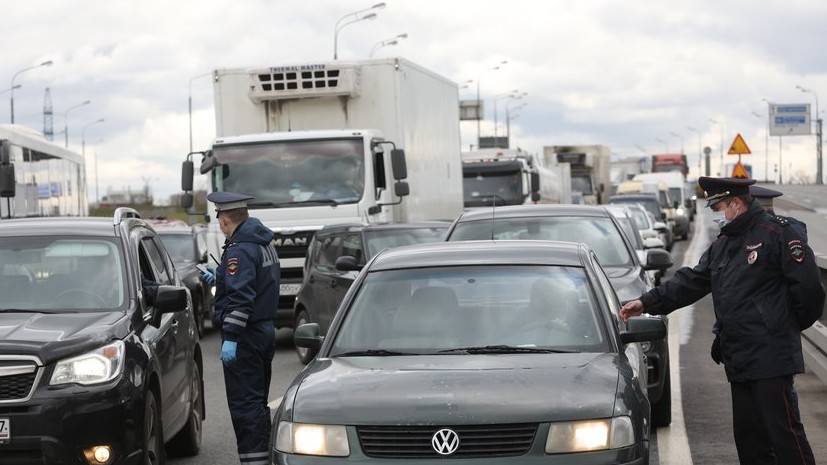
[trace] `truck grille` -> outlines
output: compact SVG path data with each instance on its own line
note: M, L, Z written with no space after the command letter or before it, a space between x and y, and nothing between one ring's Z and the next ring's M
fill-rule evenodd
M455 453L447 456L440 455L431 445L433 435L444 427L436 426L357 426L357 431L362 448L366 456L377 458L407 459L412 458L463 458L508 457L523 455L529 451L535 436L537 428L537 424L509 424L507 425L466 425L445 427L454 430L459 437L459 446Z
M31 361L8 361L4 360L0 362L0 402L9 402L26 400L30 395L37 379L38 369L37 364Z
M359 95L361 74L359 66L340 64L308 64L306 65L283 66L254 70L250 72L252 83L249 96L255 101L259 102L273 100L327 96L346 96L355 97Z
M316 231L298 231L294 233L288 233L274 232L274 243L280 260L290 258L305 258L309 245Z

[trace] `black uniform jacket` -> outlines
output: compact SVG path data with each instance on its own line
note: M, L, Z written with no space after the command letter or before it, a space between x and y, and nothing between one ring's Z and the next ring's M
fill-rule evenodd
M755 201L747 211L722 228L719 236L706 251L695 268L683 267L660 286L641 296L645 312L652 314L666 314L693 303L711 292L717 319L721 323L720 334L721 350L728 380L737 382L789 375L804 372L800 332L819 318L823 310L825 295L813 252L799 234L785 219L766 213Z

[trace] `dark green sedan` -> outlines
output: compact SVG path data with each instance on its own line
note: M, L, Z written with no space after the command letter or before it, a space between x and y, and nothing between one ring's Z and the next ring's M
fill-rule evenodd
M533 464L648 464L650 419L645 360L638 342L665 337L666 327L661 319L640 317L624 322L617 316L621 304L591 250L583 244L543 241L468 241L416 245L386 250L375 257L364 267L343 301L324 339L315 322L299 326L295 332L295 343L319 353L294 379L274 416L271 459L273 464L348 463L425 464L457 459L466 464L528 463Z

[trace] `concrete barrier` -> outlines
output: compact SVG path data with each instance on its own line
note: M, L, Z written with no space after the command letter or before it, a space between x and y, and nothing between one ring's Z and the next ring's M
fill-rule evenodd
M815 374L823 382L827 385L827 311L822 316L820 320L811 327L802 332L802 345L805 363L807 370ZM819 255L816 257L818 265L821 270L821 277L822 283L827 290L827 256Z

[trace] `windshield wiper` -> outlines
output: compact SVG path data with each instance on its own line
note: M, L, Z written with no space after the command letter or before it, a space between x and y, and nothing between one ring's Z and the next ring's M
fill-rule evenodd
M403 352L393 351L381 349L367 349L365 350L360 350L347 352L340 354L334 355L340 357L359 356L385 356L408 355L418 355L410 352Z
M497 354L520 353L579 353L579 350L555 349L532 347L526 347L503 345L489 345L487 346L466 347L451 349L441 350L436 353L451 353L482 354Z
M42 309L28 309L6 308L0 308L0 313L51 313L47 311L45 311Z

